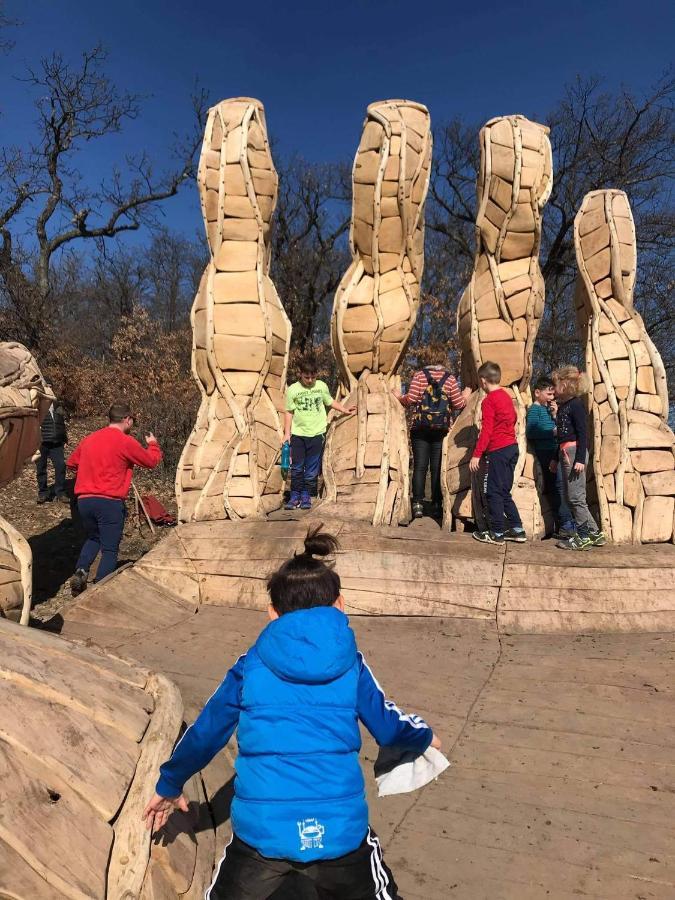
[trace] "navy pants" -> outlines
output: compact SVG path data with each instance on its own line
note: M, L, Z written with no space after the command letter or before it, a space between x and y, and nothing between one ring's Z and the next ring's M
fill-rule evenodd
M126 504L121 500L98 497L86 497L78 499L78 509L87 538L81 550L76 567L88 572L97 555L101 551L101 558L95 580L99 581L116 569L119 546L121 541L126 513Z
M292 434L291 439L291 491L300 494L304 492L316 497L318 476L320 472L324 442L324 435L319 435L312 437L303 437Z
M427 428L419 428L411 431L411 441L413 457L413 502L424 502L427 471L430 467L431 475L431 487L432 501L437 507L442 507L442 497L440 476L443 440L448 432L441 430L435 430Z
M558 460L558 449L537 450L536 455L542 470L544 492L550 501L556 527L562 527L569 528L574 526L574 520L571 512L563 498L562 488L561 467L554 473L550 471L550 462Z
M55 475L54 494L58 498L66 493L65 481L66 477L66 470L63 444L55 444L43 442L40 447L40 456L36 463L36 471L38 487L38 495L40 499L48 499L49 495L48 482L48 461L52 460Z
M493 533L503 533L506 528L522 529L522 522L516 506L511 496L515 469L519 454L518 445L514 444L486 454L487 462L487 472L486 491L490 525Z

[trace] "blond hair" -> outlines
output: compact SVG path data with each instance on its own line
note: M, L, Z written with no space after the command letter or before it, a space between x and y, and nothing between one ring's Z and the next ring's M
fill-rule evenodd
M588 376L580 371L575 365L567 365L561 367L553 372L551 377L554 385L563 387L564 394L573 397L577 397L587 393L590 389L590 382Z

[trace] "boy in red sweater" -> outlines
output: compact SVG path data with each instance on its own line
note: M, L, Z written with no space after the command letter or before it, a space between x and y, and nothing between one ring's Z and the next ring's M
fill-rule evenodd
M477 473L482 464L484 490L487 502L490 530L478 530L473 533L474 538L482 542L501 544L506 540L525 543L526 536L518 510L511 496L514 474L519 452L515 431L517 417L511 396L500 386L501 370L498 364L486 361L477 371L480 384L486 395L481 404L482 420L480 434L469 466L471 473Z
M134 418L127 403L117 402L109 409L109 425L89 435L81 441L66 462L67 467L77 471L75 490L80 515L87 536L76 565L76 571L70 582L73 597L86 589L89 570L100 550L101 558L95 581L99 581L115 570L126 513L125 501L130 487L134 465L150 468L156 467L162 459L162 452L153 433L146 434L147 450L129 434L134 424Z

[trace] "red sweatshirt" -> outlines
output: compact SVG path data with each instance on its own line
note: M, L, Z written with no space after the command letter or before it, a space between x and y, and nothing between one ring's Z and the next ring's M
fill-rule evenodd
M162 451L157 443L150 443L145 450L136 439L114 427L105 427L84 438L69 457L66 464L70 468L77 470L75 493L78 497L98 496L113 499L126 499L131 482L134 464L150 469L156 467L162 459Z
M480 458L484 452L491 452L517 443L515 428L517 417L513 402L510 396L504 389L500 388L487 394L481 403L482 419L480 434L473 453L473 457Z

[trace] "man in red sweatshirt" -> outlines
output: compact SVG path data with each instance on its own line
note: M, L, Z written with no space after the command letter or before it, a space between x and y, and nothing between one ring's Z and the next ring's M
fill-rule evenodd
M515 431L517 416L511 396L500 386L501 370L498 364L486 361L477 371L481 387L487 393L481 404L482 421L480 433L469 467L473 474L478 473L482 463L484 476L482 482L487 502L490 530L477 530L472 534L475 539L484 542L501 544L506 540L522 543L527 540L518 510L511 496L514 474L519 452Z
M115 570L126 513L125 501L130 487L134 465L150 468L156 467L162 459L162 452L152 432L146 435L147 450L129 434L135 422L129 405L123 402L116 402L109 409L109 425L89 435L80 442L67 461L66 466L77 471L75 486L78 508L87 536L76 565L76 571L70 582L73 597L86 589L89 570L100 550L101 558L95 580L99 581Z

